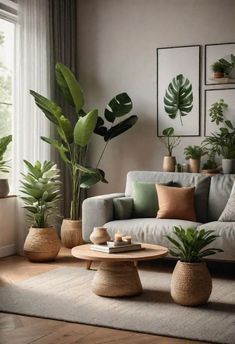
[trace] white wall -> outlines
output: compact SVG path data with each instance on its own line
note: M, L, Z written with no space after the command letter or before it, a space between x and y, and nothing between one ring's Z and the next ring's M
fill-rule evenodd
M161 170L163 156L165 152L163 145L156 136L156 47L229 42L235 42L235 0L88 0L78 0L78 40L79 79L85 92L87 104L91 107L98 107L101 111L112 97L121 92L126 91L132 99L134 104L133 114L137 114L139 118L137 125L121 136L110 142L100 166L105 170L109 185L100 183L92 189L90 194L99 194L124 190L126 172L130 170ZM189 144L199 144L204 137L193 138L183 138L180 146L176 149L175 154L178 162L184 162L183 148ZM96 137L90 150L90 159L93 166L97 159L97 154L102 150L103 142L100 137ZM203 125L204 119L204 75L202 75L201 114L201 133L205 132Z

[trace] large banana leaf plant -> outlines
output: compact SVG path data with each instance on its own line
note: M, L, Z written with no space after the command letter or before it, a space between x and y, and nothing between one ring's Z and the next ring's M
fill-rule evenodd
M183 126L183 122L182 117L188 115L191 111L193 107L193 98L192 85L189 80L190 79L185 78L182 74L175 76L169 84L167 89L165 93L164 102L164 107L166 112L172 120L179 116L181 125Z
M115 124L115 121L129 113L132 108L132 102L129 96L125 93L119 94L112 99L107 106L104 113L105 119L110 123L109 127L105 125L104 119L98 115L98 110L95 108L87 112L84 109L85 101L83 92L76 78L70 69L61 63L57 63L55 69L57 83L67 101L75 110L76 114L75 125L63 111L61 107L54 102L32 90L30 92L35 100L36 104L55 127L58 135L58 139L54 139L42 136L41 139L51 145L58 151L61 158L69 169L72 183L72 195L70 213L70 217L73 221L79 219L79 204L80 188L89 188L100 181L106 184L105 173L99 167L100 162L109 141L132 127L137 121L137 116L131 116ZM95 167L87 166L86 161L87 147L94 132L104 138L105 145Z

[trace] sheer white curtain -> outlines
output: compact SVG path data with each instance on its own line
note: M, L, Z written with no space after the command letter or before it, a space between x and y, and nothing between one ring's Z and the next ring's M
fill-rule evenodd
M19 19L17 24L16 41L17 50L16 59L16 103L14 120L13 135L13 192L19 195L20 177L20 173L24 171L24 167L23 158L33 163L37 160L43 161L50 159L50 146L44 143L40 138L41 135L46 136L50 135L50 126L49 122L35 104L33 98L29 93L30 89L50 98L50 59L49 36L49 21L48 0L18 0ZM19 200L16 219L16 224L18 240L17 241L18 250L21 254L25 237L27 234L27 228L21 202Z
M15 191L18 195L20 174L24 169L23 159L33 162L37 159L41 161L50 159L50 147L39 139L41 135L46 136L50 135L50 126L49 121L45 118L43 113L36 107L33 97L28 93L31 89L50 98L50 60L48 4L48 0L18 0L19 15L19 19L17 27L17 36L16 87L16 111L14 121L13 136L14 140L13 145L13 150L14 166L13 171L14 175L13 179Z

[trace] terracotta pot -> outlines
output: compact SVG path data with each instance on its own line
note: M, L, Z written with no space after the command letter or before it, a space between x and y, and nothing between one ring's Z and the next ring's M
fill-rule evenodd
M0 198L6 197L9 193L9 188L8 179L0 179Z
M171 296L175 302L181 305L190 306L194 306L203 304L207 302L210 296L212 289L212 280L206 264L205 262L195 263L187 263L178 261L176 265L172 275L171 286Z
M62 223L61 230L61 240L63 245L67 248L72 248L83 244L82 231L82 221L80 220L76 220L64 219Z
M25 256L27 256L30 261L41 262L47 261L54 260L59 252L60 248L60 241L56 231L53 227L45 228L37 228L31 227L25 241L24 246L24 252Z
M189 161L189 172L194 173L199 173L200 171L200 159L194 159L190 158Z
M176 162L176 158L173 156L164 156L163 161L163 171L166 172L174 172L175 170Z
M107 231L107 228L103 227L94 227L93 231L90 236L90 239L92 243L97 244L103 244L105 243L111 239Z
M214 79L224 78L224 73L222 72L214 72L213 75Z

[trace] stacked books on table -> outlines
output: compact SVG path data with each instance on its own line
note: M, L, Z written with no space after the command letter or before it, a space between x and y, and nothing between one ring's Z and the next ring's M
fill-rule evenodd
M134 251L140 250L144 249L142 248L140 243L133 243L129 244L125 243L125 244L118 245L114 242L107 242L107 244L101 244L103 245L93 244L91 246L91 250L98 251L106 253L116 253Z

